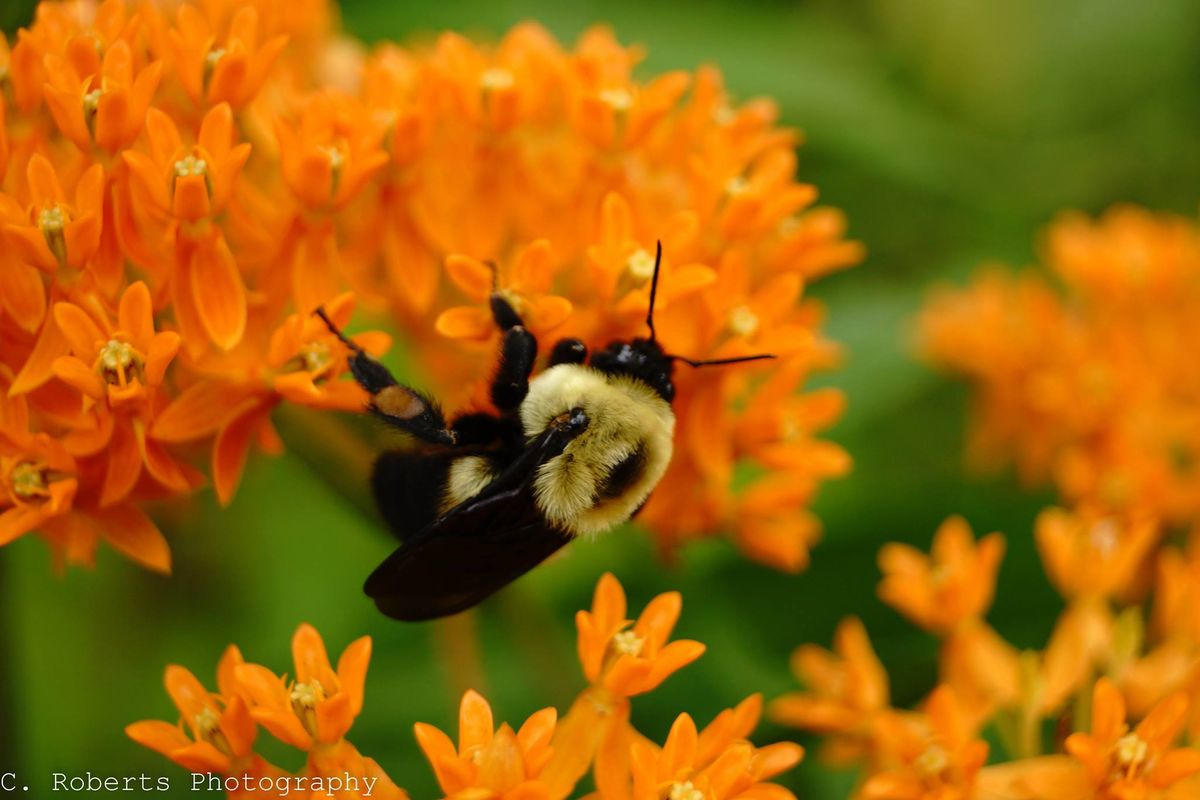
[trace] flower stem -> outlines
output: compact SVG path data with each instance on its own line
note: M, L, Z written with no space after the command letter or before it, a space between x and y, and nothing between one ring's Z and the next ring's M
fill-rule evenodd
M434 631L437 650L445 667L448 682L457 698L470 688L486 694L485 681L479 647L476 612L472 610L437 620Z
M369 490L370 470L378 451L369 444L333 412L312 410L283 402L275 413L274 418L288 450L303 460L322 480L333 488L367 516L374 517L377 513Z

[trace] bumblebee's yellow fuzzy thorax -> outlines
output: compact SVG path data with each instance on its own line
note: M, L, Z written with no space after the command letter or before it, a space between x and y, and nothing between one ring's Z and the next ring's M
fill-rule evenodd
M671 458L675 417L669 404L643 382L626 376L609 375L583 365L560 365L546 370L531 381L529 391L519 411L526 435L531 438L544 430L553 418L573 408L582 408L588 419L588 428L566 446L565 452L542 465L534 483L536 501L548 520L575 535L599 533L629 518L650 494L668 467ZM607 493L617 467L636 461L637 467L618 493Z

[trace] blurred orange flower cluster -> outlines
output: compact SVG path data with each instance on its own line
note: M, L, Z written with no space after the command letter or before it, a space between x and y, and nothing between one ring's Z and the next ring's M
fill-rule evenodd
M495 723L489 703L473 690L461 698L457 741L428 723L415 724L415 735L446 797L462 800L563 800L591 769L597 800L794 800L790 791L768 781L801 761L802 748L785 742L755 748L747 739L761 716L761 696L753 695L700 730L688 714L680 714L661 748L634 730L629 719L630 698L653 690L665 679L700 656L705 646L695 641L669 641L682 606L678 593L661 594L633 621L626 618L626 597L616 577L606 573L597 585L592 610L577 613L579 656L588 685L562 720L553 707L534 712L519 728ZM407 798L374 761L361 755L345 738L364 705L363 690L372 643L365 637L351 644L332 668L318 632L305 623L293 636L294 678L280 677L265 667L244 662L236 646L228 648L218 667L218 692L209 692L189 671L176 665L166 668L166 688L181 716L178 724L147 720L127 726L127 735L190 770L230 781L228 796L273 796L272 789L305 787L318 797L338 780L339 797ZM308 756L304 768L293 774L273 765L254 751L259 727Z
M967 289L944 289L925 306L920 321L921 345L929 361L968 378L975 390L974 456L985 461L1011 457L1027 480L1052 480L1069 503L1096 506L1101 513L1145 512L1179 525L1200 520L1200 364L1189 343L1200 341L1200 229L1194 220L1124 206L1113 208L1098 220L1067 213L1051 226L1045 238L1043 259L1052 274L1053 282L1031 272L1015 274L995 269L982 275Z
M62 562L90 562L101 538L153 569L168 569L170 555L143 502L190 493L202 482L196 451L208 447L211 480L222 503L232 499L250 447L281 449L269 416L280 401L354 411L364 398L343 374L345 350L306 316L321 303L344 325L355 299L393 315L431 381L456 409L488 403L481 388L495 356L485 299L495 283L540 337L579 336L594 348L642 332L656 239L665 245L658 333L671 351L698 359L770 351L782 358L767 366L688 371L677 378L678 443L672 467L642 517L667 551L683 539L730 529L747 555L788 570L803 568L818 525L803 508L821 481L849 469L844 451L815 437L841 413L842 397L833 389L796 394L810 373L835 361L836 349L820 337L821 309L802 295L806 282L861 259L861 246L844 240L841 213L813 206L817 190L794 181L796 132L776 127L774 105L761 100L735 105L712 67L636 80L632 70L643 54L595 28L567 51L537 25L523 24L486 48L451 33L415 50L385 45L370 53L334 31L326 0L72 1L40 4L34 23L0 46L0 422L0 545L36 529ZM736 496L731 490L734 468L752 462L773 471ZM389 337L375 332L357 338L373 354L386 349Z
M923 798L994 800L1162 800L1200 797L1200 579L1200 534L1185 551L1172 545L1153 548L1153 525L1048 509L1037 519L1037 540L1047 574L1067 603L1044 650L1020 652L986 622L1005 541L997 532L976 541L962 518L951 518L937 531L930 556L907 545L889 544L880 551L880 597L908 619L940 638L939 683L918 712L892 708L887 675L858 619L846 619L838 628L833 653L809 644L796 651L793 668L807 690L779 697L770 708L776 720L828 736L826 755L836 763L860 765L866 772L855 796L864 800L917 800ZM984 731L1003 746L989 767ZM1153 614L1141 612L1154 573Z

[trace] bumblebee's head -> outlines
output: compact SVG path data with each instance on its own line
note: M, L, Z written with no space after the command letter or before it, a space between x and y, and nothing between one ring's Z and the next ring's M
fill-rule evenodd
M652 389L664 400L669 403L675 398L675 388L672 380L673 358L667 355L654 339L636 338L630 341L614 341L604 349L593 354L588 362L592 367L608 375L625 375L641 381Z
M773 358L770 354L698 361L666 353L657 341L654 323L654 310L663 248L660 241L657 246L655 265L651 281L649 305L646 323L650 333L650 338L637 338L627 341L615 341L592 355L589 362L592 367L608 375L623 375L641 381L652 389L664 400L669 403L674 399L675 389L672 379L674 361L682 361L693 367L720 365Z

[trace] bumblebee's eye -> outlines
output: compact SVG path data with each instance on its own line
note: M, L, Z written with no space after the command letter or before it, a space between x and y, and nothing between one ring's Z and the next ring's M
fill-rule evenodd
M602 499L609 499L619 497L638 481L644 471L646 463L646 457L644 447L640 445L635 451L614 466L597 488L597 498Z

